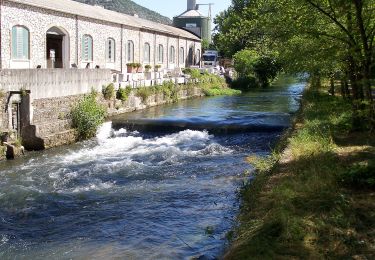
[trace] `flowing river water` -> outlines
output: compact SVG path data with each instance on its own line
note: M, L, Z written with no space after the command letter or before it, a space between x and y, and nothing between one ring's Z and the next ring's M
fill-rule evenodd
M290 83L260 91L256 91L238 96L215 97L190 100L123 115L115 118L101 127L96 138L69 146L29 154L23 158L0 163L0 259L189 259L193 258L212 259L223 254L227 243L226 234L233 227L239 206L237 192L251 168L245 161L246 156L253 153L264 155L268 154L282 132L290 123L291 115L299 108L299 100L304 87L304 83Z

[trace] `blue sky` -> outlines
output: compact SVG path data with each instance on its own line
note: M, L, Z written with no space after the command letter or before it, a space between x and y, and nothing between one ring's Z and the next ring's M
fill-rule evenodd
M187 0L132 0L135 2L147 8L155 11L159 13L172 19L173 17L178 15L186 11L187 5ZM230 6L232 0L197 0L197 4L215 3L212 7L212 14L214 18L217 14L226 9ZM204 6L201 6L200 9L203 14L208 15L208 7Z

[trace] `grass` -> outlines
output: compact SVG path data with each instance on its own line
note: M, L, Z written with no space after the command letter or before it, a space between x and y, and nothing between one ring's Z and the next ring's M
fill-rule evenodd
M238 225L234 230L236 235L231 247L225 257L227 259L323 259L327 258L352 259L369 259L375 256L375 186L375 149L373 136L367 132L351 132L351 107L340 97L328 96L326 89L316 90L309 89L304 96L303 108L295 125L295 129L284 138L271 156L260 158L256 156L249 156L248 160L257 171L254 179L243 187L241 194L242 205Z
M241 91L225 87L215 86L214 87L208 88L204 88L203 91L206 96L211 96L228 95L236 95L241 94Z

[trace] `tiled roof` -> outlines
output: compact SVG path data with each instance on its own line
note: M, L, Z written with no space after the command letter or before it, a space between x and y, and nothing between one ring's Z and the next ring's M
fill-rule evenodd
M101 7L97 6L93 6L69 0L7 0L9 1L23 4L38 7L69 14L77 15L90 18L129 26L137 28L146 29L162 33L164 33L187 38L194 40L200 40L199 38L192 34L184 30L171 26L159 23L154 22L136 17L105 9Z

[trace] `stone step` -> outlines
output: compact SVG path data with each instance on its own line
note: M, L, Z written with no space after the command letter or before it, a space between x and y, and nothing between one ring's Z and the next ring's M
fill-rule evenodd
M47 123L39 124L35 124L36 126L36 135L39 137L43 138L46 136L48 136L57 133L63 132L71 129L71 121L69 120L55 120L57 121L52 121Z

